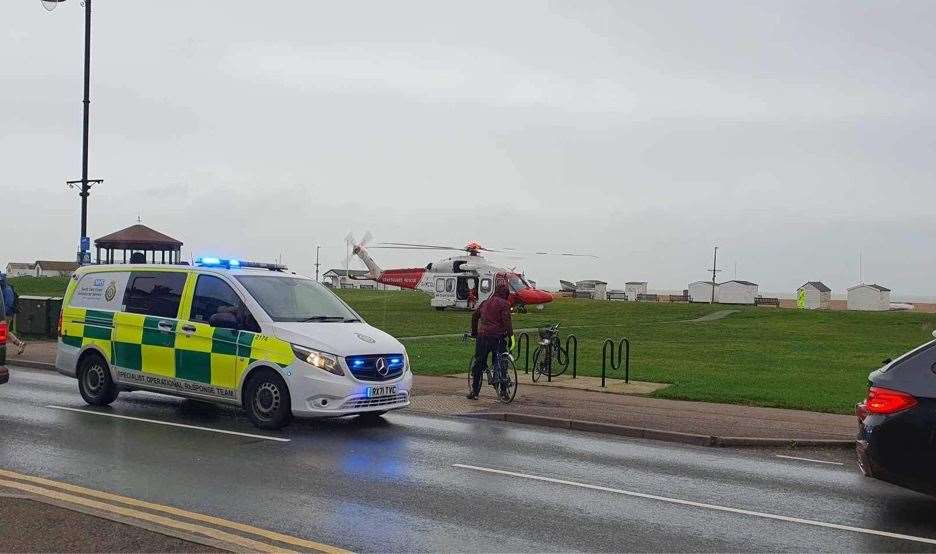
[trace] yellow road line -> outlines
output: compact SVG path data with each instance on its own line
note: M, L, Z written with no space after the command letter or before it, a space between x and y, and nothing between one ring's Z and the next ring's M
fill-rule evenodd
M0 486L16 489L36 495L91 508L168 527L202 535L230 544L236 545L252 551L265 552L283 552L285 551L268 544L216 529L200 525L180 521L170 518L85 498L20 482L0 479Z
M20 480L27 481L61 489L76 493L169 514L207 523L214 525L248 533L268 539L298 547L304 550L318 551L328 554L350 554L349 551L333 546L304 539L208 515L191 512L177 508L86 488L70 484L0 469L0 476Z

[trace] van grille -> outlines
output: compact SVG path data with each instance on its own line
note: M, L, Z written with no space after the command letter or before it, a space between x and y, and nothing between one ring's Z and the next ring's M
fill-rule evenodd
M408 399L408 393L398 393L397 395L372 398L362 397L354 397L349 399L343 404L342 409L357 409L393 405L406 402Z
M375 355L364 355L348 356L344 359L353 376L362 381L384 381L394 379L402 374L405 368L404 358L403 354L377 354ZM382 364L387 374L381 375L377 367Z

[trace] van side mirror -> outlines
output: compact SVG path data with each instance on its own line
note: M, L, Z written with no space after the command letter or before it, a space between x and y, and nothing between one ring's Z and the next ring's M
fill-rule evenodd
M209 325L213 327L238 330L239 325L237 317L233 314L228 312L220 312L212 315L209 319Z

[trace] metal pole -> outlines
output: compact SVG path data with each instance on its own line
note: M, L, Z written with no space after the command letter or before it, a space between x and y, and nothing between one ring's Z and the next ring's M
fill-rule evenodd
M316 270L315 274L315 278L316 282L319 282L319 256L320 246L316 246L316 259L315 268Z
M711 299L710 303L714 305L715 295L716 280L717 256L717 251L719 247L715 246L714 251L712 273L712 282Z
M87 237L87 200L89 195L90 187L88 180L89 119L90 95L90 66L91 44L91 0L84 0L85 6L85 33L84 56L84 83L83 116L82 163L81 190L81 237ZM83 243L80 248L82 262L86 252Z

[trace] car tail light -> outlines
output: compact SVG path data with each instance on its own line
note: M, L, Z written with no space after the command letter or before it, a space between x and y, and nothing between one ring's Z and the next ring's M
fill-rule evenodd
M0 346L5 345L8 339L8 323L5 321L0 321Z
M63 311L60 311L58 319L57 330L58 336L61 337L63 336Z
M870 387L867 399L863 404L863 411L867 414L875 414L890 415L913 407L917 405L917 400L912 396L904 392L878 387Z

